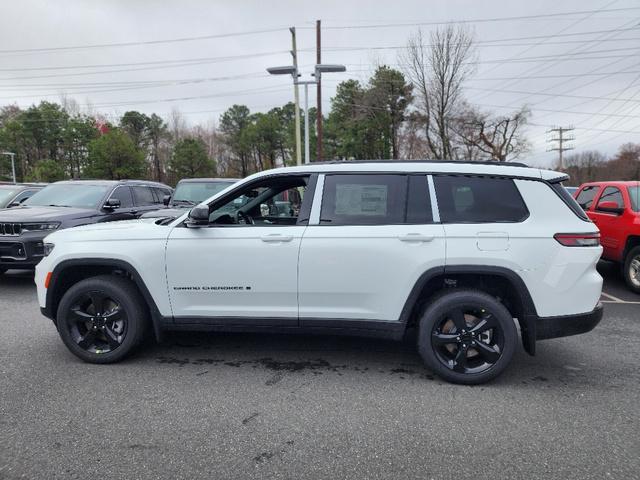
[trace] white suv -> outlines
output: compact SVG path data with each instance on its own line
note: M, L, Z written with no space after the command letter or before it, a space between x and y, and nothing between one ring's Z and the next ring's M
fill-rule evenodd
M481 383L498 375L507 366L518 344L518 325L525 351L534 355L536 340L588 332L603 317L599 299L603 282L595 267L601 253L598 230L562 186L565 174L513 164L445 162L339 162L272 170L255 174L226 189L173 221L107 223L58 231L46 238L46 256L37 267L36 280L41 311L54 321L64 343L75 355L88 362L109 363L122 359L136 347L148 329L159 339L165 332L175 330L235 330L356 334L401 339L408 330L417 330L418 349L427 366L443 378L458 383Z

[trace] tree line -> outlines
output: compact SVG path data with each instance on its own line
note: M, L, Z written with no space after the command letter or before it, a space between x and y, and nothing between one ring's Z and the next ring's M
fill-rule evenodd
M209 176L242 177L264 169L295 164L295 106L291 103L263 112L251 112L246 105L233 105L222 114L217 124L189 126L177 109L166 118L131 110L115 120L107 120L103 115L81 113L75 102L64 99L59 103L45 101L24 109L13 104L0 108L0 150L16 153L18 179L48 182L68 178L148 178L172 184L181 178ZM464 96L464 84L473 75L476 55L473 36L465 26L448 26L424 35L420 30L411 36L396 68L385 65L375 67L368 81L347 80L340 83L324 121L323 151L325 159L420 159L505 161L519 158L530 149L524 130L530 115L525 105L507 115L499 115L473 105ZM9 157L0 158L0 175L7 179ZM316 144L315 122L310 121L310 145ZM312 148L311 161L317 160ZM315 119L314 108L308 114Z

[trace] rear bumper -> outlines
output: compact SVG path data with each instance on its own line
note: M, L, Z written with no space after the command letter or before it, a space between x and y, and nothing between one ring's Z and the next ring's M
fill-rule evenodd
M599 302L593 311L581 314L564 316L546 317L538 317L536 320L536 340L548 339L574 335L585 333L591 331L601 321L603 314L603 305Z

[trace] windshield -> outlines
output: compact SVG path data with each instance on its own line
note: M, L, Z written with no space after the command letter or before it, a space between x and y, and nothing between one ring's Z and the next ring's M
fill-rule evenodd
M86 208L93 208L97 209L100 201L111 187L106 185L61 183L63 184L54 184L47 187L36 193L22 204L24 205L35 206L56 206Z
M630 186L629 188L628 186L628 191L632 208L636 212L640 211L639 206L640 202L639 201L640 190L640 186Z
M197 204L218 193L233 183L229 182L185 182L177 185L175 192L172 199L172 203L179 203Z
M8 202L13 198L18 191L19 191L20 187L0 187L0 208L5 207Z

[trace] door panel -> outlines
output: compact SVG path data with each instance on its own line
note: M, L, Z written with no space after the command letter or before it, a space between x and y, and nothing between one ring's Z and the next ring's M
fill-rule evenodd
M423 225L341 226L309 226L305 232L301 247L299 271L299 307L301 326L306 319L331 319L397 321L411 290L420 276L430 268L443 266L445 255L444 229L440 224Z
M411 290L420 276L428 269L444 266L445 250L444 230L441 225L432 223L434 210L431 204L426 175L356 174L332 174L319 178L310 223L302 240L299 264L299 308L301 325L312 324L314 319L397 321Z
M188 322L190 317L210 317L211 323L230 323L229 317L246 318L247 323L251 323L251 318L271 318L284 319L278 324L297 325L297 262L300 243L305 226L213 226L208 228L173 228L168 241L166 255L169 295L176 322Z

